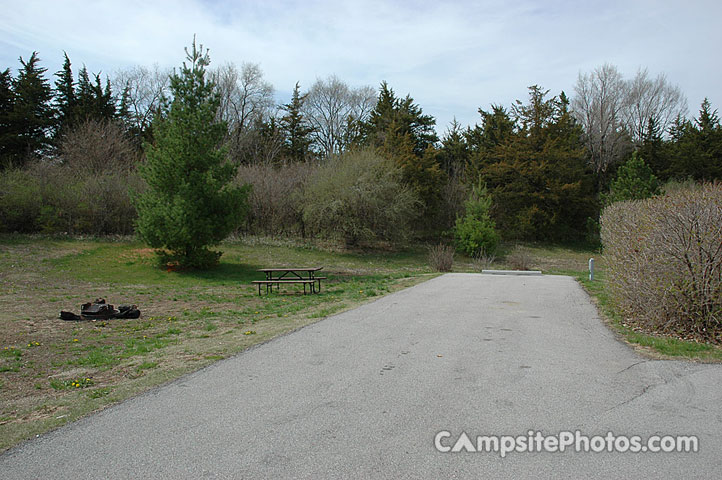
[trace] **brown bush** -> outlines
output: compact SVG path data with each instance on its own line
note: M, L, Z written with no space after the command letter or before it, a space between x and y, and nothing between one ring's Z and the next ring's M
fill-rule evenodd
M126 134L122 126L112 121L87 120L75 127L64 136L60 145L60 156L64 165L75 172L87 171L94 172L116 172L134 169L140 158L140 153L134 144Z
M429 265L435 270L441 272L448 272L452 270L455 248L452 246L440 244L429 248L429 253L428 257Z
M612 298L628 322L650 330L692 337L708 341L722 342L722 184L708 184L703 186L677 190L664 196L645 200L616 203L604 210L601 220L601 232L607 266L608 284Z
M302 163L294 163L275 166L271 164L258 163L250 165L243 165L238 168L237 181L240 185L251 184L252 188L249 200L250 209L245 228L248 233L276 236L283 235L304 235L304 228L302 218L302 206L300 198L304 183L317 168L314 164Z
M494 264L496 260L496 255L493 253L489 253L481 251L472 258L472 262L476 270L481 271L491 268Z
M526 271L531 270L533 262L533 258L529 251L525 248L521 246L517 245L513 250L507 257L506 260L510 267L515 270Z

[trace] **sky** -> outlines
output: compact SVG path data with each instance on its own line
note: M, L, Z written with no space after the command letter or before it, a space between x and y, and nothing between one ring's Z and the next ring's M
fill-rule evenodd
M687 96L690 115L695 117L705 96L715 109L722 107L722 2L718 0L561 0L513 1L375 0L346 2L341 0L120 0L0 0L0 68L19 69L18 57L26 59L36 50L49 76L60 69L66 51L76 72L83 63L91 72L109 74L134 65L177 67L184 61L184 49L194 38L210 50L212 65L249 62L260 64L265 79L274 85L279 104L287 101L297 80L306 89L317 79L335 75L353 87L368 85L376 88L385 80L399 96L411 95L424 111L437 119L437 131L442 134L454 118L464 126L479 122L478 108L488 110L493 103L509 107L517 98L525 102L529 85L540 85L554 95L564 90L571 97L578 76L606 63L615 64L627 79L645 67L653 77L662 73Z

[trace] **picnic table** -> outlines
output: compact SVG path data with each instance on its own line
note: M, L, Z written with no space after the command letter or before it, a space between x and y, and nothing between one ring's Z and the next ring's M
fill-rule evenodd
M265 284L267 294L271 293L274 285L278 288L283 284L302 284L304 288L304 296L307 292L306 286L309 285L311 293L319 293L321 288L321 281L327 278L316 276L316 272L320 271L324 267L282 267L280 268L265 268L257 270L265 274L265 280L259 280L251 282L258 285L259 296L261 293L261 286Z

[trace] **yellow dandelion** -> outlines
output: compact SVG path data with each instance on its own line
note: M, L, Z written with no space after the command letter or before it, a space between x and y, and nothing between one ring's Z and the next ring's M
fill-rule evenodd
M72 340L74 341L72 342L76 342L80 341L76 338Z

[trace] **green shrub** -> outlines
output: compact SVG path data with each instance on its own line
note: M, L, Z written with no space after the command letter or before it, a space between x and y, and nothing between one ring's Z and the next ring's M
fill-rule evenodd
M722 342L722 184L707 184L644 200L615 203L605 209L601 219L601 233L607 267L607 276L611 297L627 321L650 330L689 336L708 341Z
M470 197L465 203L465 213L463 217L457 217L454 233L457 250L471 257L475 257L486 254L491 254L495 251L499 241L499 236L495 229L495 224L490 215L491 204L492 200L485 186L478 185L473 187Z
M17 169L0 170L0 229L5 232L34 232L37 227L37 222L42 210L41 187L39 181L25 170Z
M326 164L319 168L309 180L301 196L304 223L308 232L322 237L344 241L349 246L376 241L399 241L407 237L411 229L411 222L420 206L420 202L410 188L402 184L401 170L390 161L369 150L361 150L330 158Z
M619 167L616 178L611 182L609 194L604 199L606 204L610 204L615 202L629 200L639 200L652 197L661 193L660 184L657 178L636 151L631 159Z
M41 161L37 161L20 170L7 170L0 173L0 229L5 232L42 233L62 233L100 235L107 234L133 234L136 213L129 196L129 187L141 192L144 188L142 182L135 171L106 171L102 172L78 171L66 165Z

